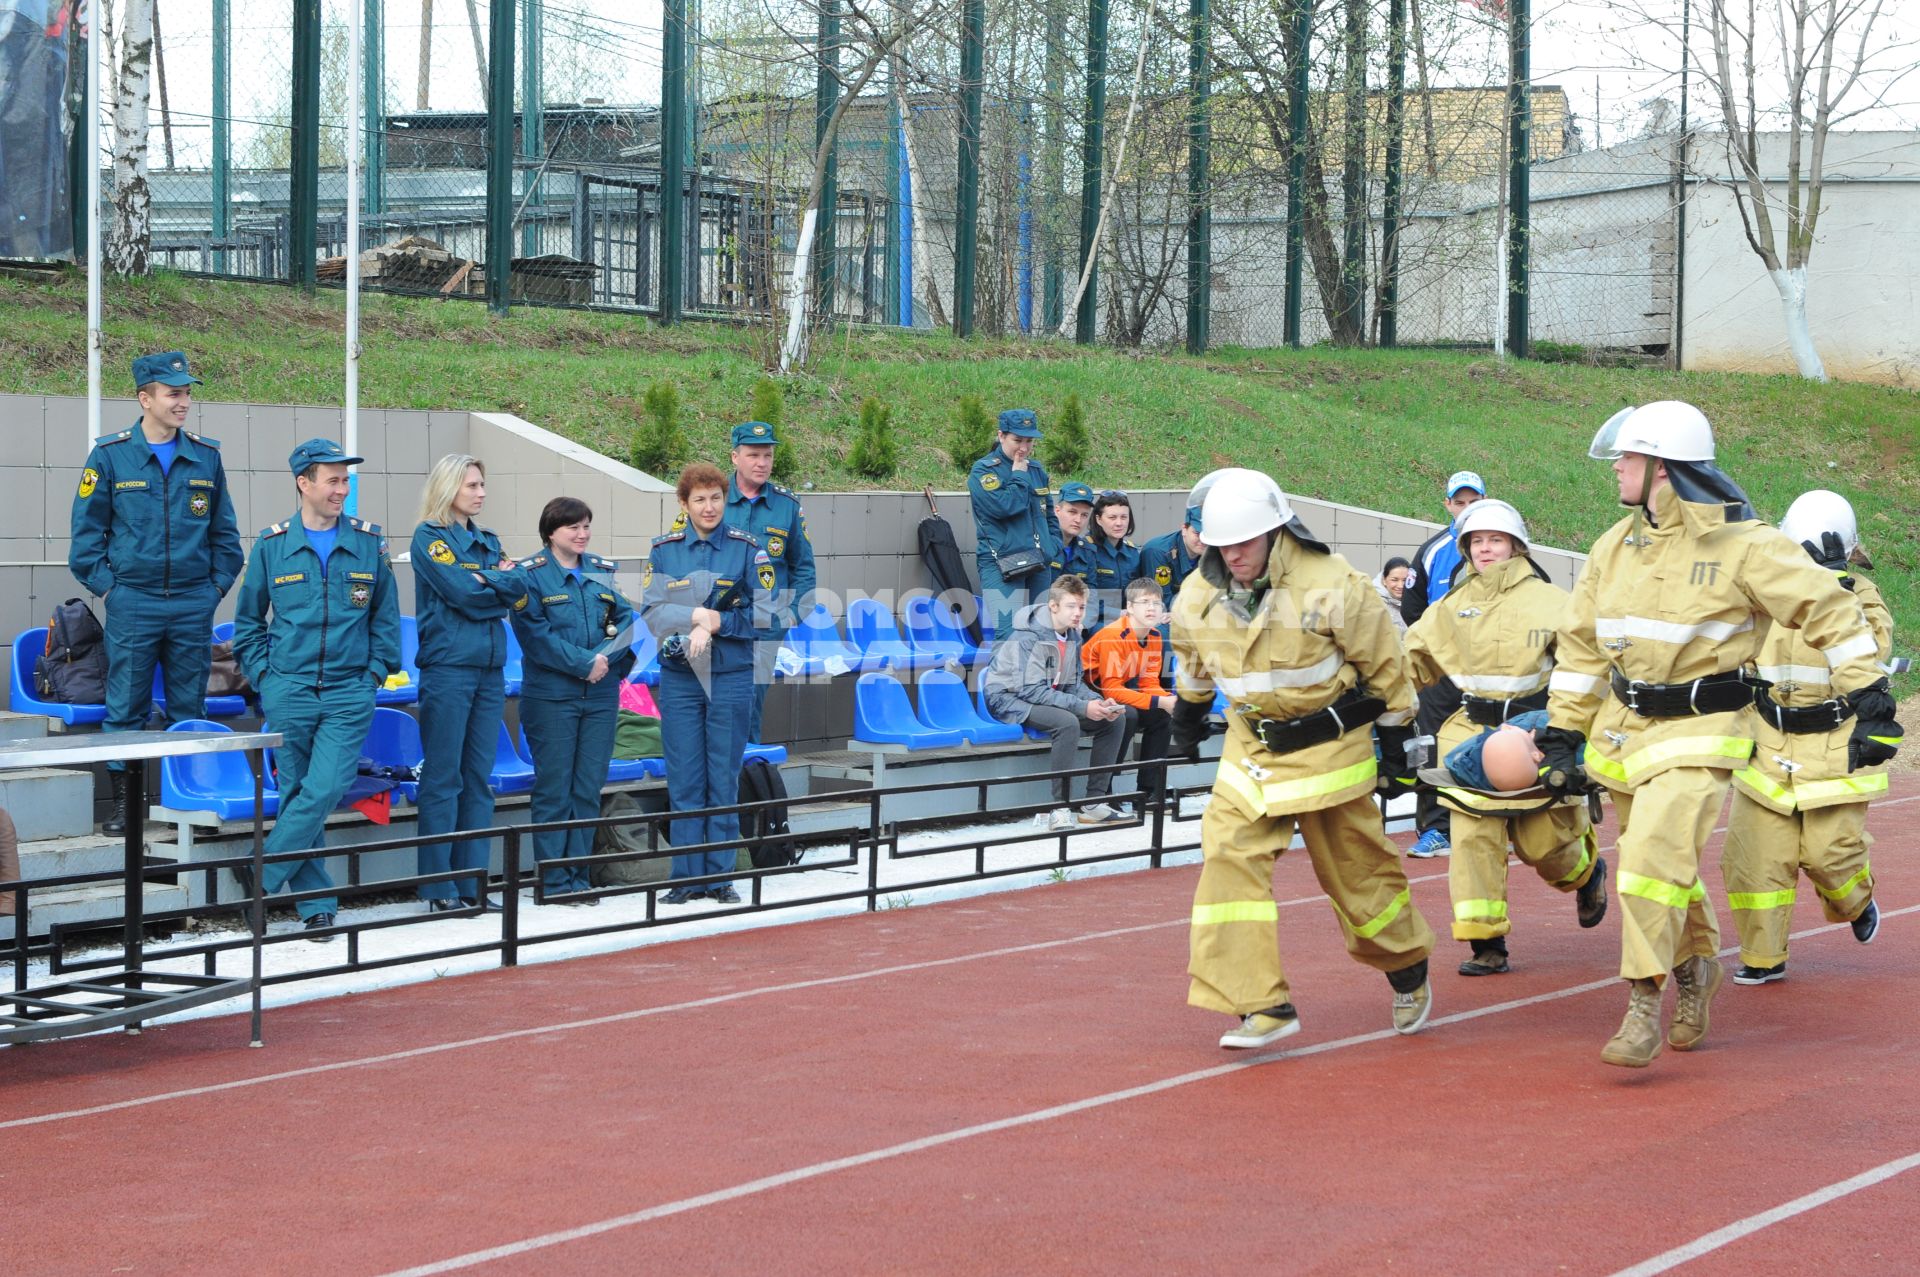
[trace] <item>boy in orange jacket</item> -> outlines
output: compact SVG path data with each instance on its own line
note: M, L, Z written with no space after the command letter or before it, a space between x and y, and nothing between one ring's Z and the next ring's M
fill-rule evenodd
M1176 697L1162 682L1168 656L1162 625L1165 619L1161 588L1147 578L1134 579L1124 588L1125 610L1118 619L1102 627L1082 643L1082 661L1090 683L1099 693L1127 707L1123 740L1138 735L1140 742L1139 759L1143 764L1167 756L1172 727L1171 713ZM1159 803L1164 791L1165 767L1141 767L1139 785L1146 803Z

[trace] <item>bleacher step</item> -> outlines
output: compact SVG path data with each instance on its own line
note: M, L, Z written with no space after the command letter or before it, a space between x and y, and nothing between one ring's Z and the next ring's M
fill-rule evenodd
M19 849L22 877L30 879L63 877L74 874L98 872L118 872L124 868L124 841L121 837L89 833L85 835L55 838L21 843ZM151 862L161 850L148 841L148 857ZM169 831L163 826L154 828L163 834ZM172 851L172 844L161 844L168 851Z
M36 891L32 894L29 936L45 936L53 924L100 922L104 924L114 923L124 917L124 891L121 882L112 881ZM184 886L149 882L144 889L144 908L147 913L185 908L188 904L188 892ZM0 916L0 942L14 939L15 919L11 916Z
M85 835L93 831L94 776L89 770L29 768L0 772L0 806L8 809L21 843Z
M43 739L48 735L50 720L43 715L0 711L0 740L10 741L17 740Z

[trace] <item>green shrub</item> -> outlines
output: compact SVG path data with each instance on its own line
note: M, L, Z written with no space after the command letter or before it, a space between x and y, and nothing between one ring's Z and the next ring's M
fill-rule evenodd
M851 468L863 477L875 480L887 479L897 471L899 460L899 447L893 432L890 408L870 397L862 403L858 431L850 457Z
M768 376L762 376L755 383L752 390L751 420L762 421L774 427L778 442L775 449L772 476L777 481L788 483L795 476L797 465L792 443L783 432L784 423L784 392L778 380Z
M992 451L997 441L997 423L989 416L978 395L964 395L958 402L956 419L947 441L946 450L956 468L963 474L969 473L974 463Z
M659 478L672 480L691 451L681 422L678 390L672 382L663 381L650 384L643 396L643 416L635 428L630 449L630 460L635 467Z
M1045 432L1042 442L1043 459L1050 475L1067 475L1079 470L1085 462L1090 446L1083 408L1077 394L1069 394L1057 421Z

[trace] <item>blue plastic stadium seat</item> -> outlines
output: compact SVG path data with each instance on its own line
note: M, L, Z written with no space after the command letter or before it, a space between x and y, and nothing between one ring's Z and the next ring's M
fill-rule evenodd
M917 670L935 667L942 663L942 658L932 654L916 652L905 640L890 609L873 599L861 598L853 601L847 612L847 629L850 642L865 658L869 669Z
M377 706L362 754L375 763L390 767L418 769L424 759L424 747L416 718L401 710ZM417 781L395 781L393 791L394 799L417 803L419 786Z
M636 658L634 667L627 681L653 687L658 685L660 674L660 659L657 639L649 627L636 619L631 640L631 646Z
M34 680L39 659L45 652L46 631L43 626L21 632L13 641L10 677L11 689L11 708L13 712L39 714L60 719L70 725L97 723L103 722L107 711L104 705L72 704L40 701L35 693Z
M972 745L1016 742L1023 737L1020 725L998 722L979 713L961 677L945 669L925 673L919 684L919 717L926 726L936 730L961 732Z
M524 677L524 654L510 620L504 617L500 621L506 632L505 654L502 671L504 678L506 697L517 697L521 693Z
M903 745L912 750L946 748L963 744L966 738L962 732L927 727L916 717L904 686L889 672L869 672L860 676L855 687L854 723L853 739L858 743Z
M419 672L417 664L418 640L416 617L401 615L400 620L401 667L407 676L407 681L403 686L391 688L383 685L376 693L376 706L396 706L416 703L418 696Z
M387 780L356 774L349 783L347 790L335 807L336 812L350 809L354 804L396 787ZM277 749L269 748L264 752L268 771L267 784L269 789L278 790L275 778L277 771ZM264 719L258 730L263 733L272 733L275 729ZM246 792L250 800L251 792L251 782L249 778ZM395 798L403 798L402 793L396 792Z
M1017 726L1027 738L1038 740L1046 739L1044 733L1021 724L1006 724L996 718L989 706L985 692L983 676L975 692L975 704L981 718L989 723L1000 723L1004 726Z
M939 600L931 596L915 594L907 598L902 617L907 638L916 653L933 658L935 662L969 664L968 655L977 655L977 649L971 654L953 627L945 623L950 613Z
M489 779L490 788L498 795L523 793L531 789L534 775L533 768L516 750L512 734L503 722L499 725L496 749L496 755Z
M212 643L232 642L234 635L235 626L232 621L218 622L212 627L211 638Z
M750 743L744 748L743 763L758 760L777 766L788 759L788 751L785 746Z
M203 698L203 709L208 718L226 718L237 717L247 711L246 697L236 694L206 694ZM166 710L163 671L156 663L152 694L152 699L156 712L164 715Z
M824 605L818 605L789 633L786 644L802 658L806 672L836 675L879 668L880 662L871 660L840 637L837 621Z
M221 821L253 819L253 772L244 751L169 756L161 759L161 804L178 812L212 812ZM270 771L263 782L263 819L277 815L279 795ZM185 720L169 727L168 731L225 732L232 730L216 721Z

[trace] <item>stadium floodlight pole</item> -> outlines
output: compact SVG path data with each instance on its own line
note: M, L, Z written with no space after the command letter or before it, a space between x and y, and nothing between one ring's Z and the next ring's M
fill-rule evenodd
M1507 274L1507 347L1515 358L1527 358L1529 349L1530 130L1530 29L1529 0L1509 0L1510 43L1509 132L1510 157Z
M85 139L80 152L86 163L87 360L87 436L83 443L83 457L101 433L102 291L102 255L100 213L101 199L99 152L100 62L103 55L98 6L89 6L86 47L87 58L84 121L78 130Z
M488 95L485 262L486 297L489 311L504 316L509 308L512 242L514 161L514 49L516 10L511 0L492 0L489 13Z
M1283 341L1289 348L1302 348L1301 320L1303 301L1303 231L1305 170L1305 141L1308 129L1309 53L1313 0L1293 0L1294 29L1291 52L1294 60L1289 69L1288 182Z
M343 407L343 445L347 456L355 456L358 445L360 250L360 206L362 130L360 109L363 89L362 64L363 0L350 0L348 19L348 93L344 114L347 133L345 151L345 357ZM357 472L351 467L344 511L350 516L358 514Z
M982 111L985 9L984 0L965 0L962 11L961 62L962 109L958 159L957 222L954 240L955 302L952 324L955 337L966 338L972 334L975 306L981 116Z
M1186 349L1194 355L1205 353L1209 343L1211 290L1210 93L1210 0L1190 0L1188 159L1188 207Z

